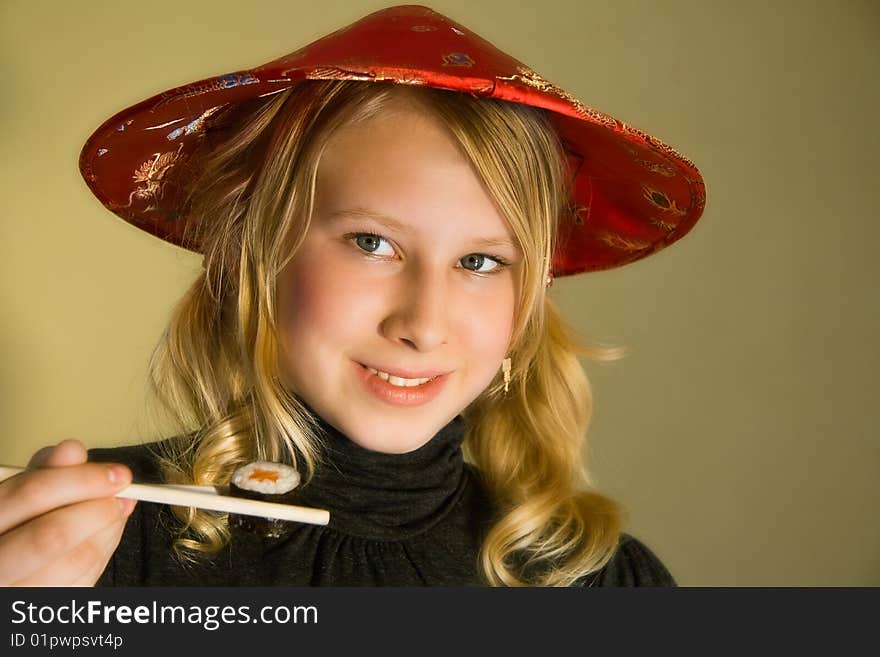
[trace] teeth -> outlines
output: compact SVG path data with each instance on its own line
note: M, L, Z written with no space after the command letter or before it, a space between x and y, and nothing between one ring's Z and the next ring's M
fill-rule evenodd
M421 385L437 377L428 378L408 379L390 375L384 372L378 371L369 367L367 369L372 373L376 375L383 380L386 381L395 386L402 387L413 387Z

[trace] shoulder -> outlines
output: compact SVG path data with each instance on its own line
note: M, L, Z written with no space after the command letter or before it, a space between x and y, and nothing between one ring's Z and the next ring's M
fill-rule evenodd
M96 448L88 450L88 460L94 462L111 462L124 464L132 470L134 480L138 482L151 483L157 483L162 481L160 462L161 454L166 451L173 441L183 440L177 438L156 442L108 448Z
M677 586L675 579L656 555L646 545L636 538L627 534L622 534L617 548L611 560L601 570L586 577L580 585L594 587L672 587Z

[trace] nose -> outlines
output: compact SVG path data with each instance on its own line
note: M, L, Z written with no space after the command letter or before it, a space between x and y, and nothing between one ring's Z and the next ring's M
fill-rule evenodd
M429 352L446 343L448 336L448 314L450 310L446 278L439 272L401 272L401 282L390 289L391 296L390 311L383 321L380 330L387 339L407 345L421 352Z

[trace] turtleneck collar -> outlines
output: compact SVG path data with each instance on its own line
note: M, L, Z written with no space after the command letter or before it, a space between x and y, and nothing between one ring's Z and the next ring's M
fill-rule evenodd
M304 485L298 496L298 503L330 510L330 527L351 535L383 540L401 539L424 531L442 518L458 499L465 483L461 446L464 436L465 423L461 416L456 417L419 449L403 454L392 454L373 451L360 446L316 415L325 446L323 463L319 465L312 480Z

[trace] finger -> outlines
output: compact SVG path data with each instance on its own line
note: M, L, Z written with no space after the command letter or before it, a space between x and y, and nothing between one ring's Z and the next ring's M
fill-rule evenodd
M125 518L98 532L61 558L23 579L13 583L13 586L94 586L110 559L121 537L126 525Z
M56 445L44 447L39 450L32 456L28 465L29 468L48 467L56 467L68 465L75 465L87 461L87 451L84 445L80 441L73 439L68 439L60 442Z
M0 482L0 534L28 520L56 508L90 499L112 496L131 482L131 472L127 467L117 464L84 463L75 466L29 470Z
M90 537L122 519L131 507L123 501L112 497L82 502L49 512L4 534L0 539L0 582L22 581L56 561L60 560Z
M134 500L126 500L130 508L123 517L88 538L65 555L27 577L14 583L15 586L94 586L106 567L121 538L129 516L134 507Z
M105 530L101 537L104 542L104 557L102 562L93 564L92 569L88 572L78 581L71 584L74 586L94 586L105 569L110 559L118 546L121 539L129 517L131 516L137 503L137 500L125 500L129 506L128 510L123 510L124 516L115 529Z
M27 468L32 468L43 467L49 454L55 449L55 445L43 447L33 454L27 465Z
M79 581L73 583L74 586L94 586L104 571L117 548L127 525L127 519L132 514L131 510L120 523L118 529L114 532L107 532L105 548L106 553L102 563L98 563L94 564L92 570L86 573L84 577ZM136 503L136 500L128 500L133 511Z
M77 465L86 462L88 456L86 448L80 441L73 439L68 439L59 443L50 451L46 455L43 463L38 467L57 467L73 465Z

